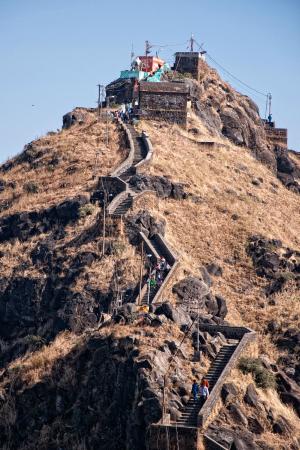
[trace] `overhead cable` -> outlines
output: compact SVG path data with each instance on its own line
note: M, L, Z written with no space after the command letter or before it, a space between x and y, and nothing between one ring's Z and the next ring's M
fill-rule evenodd
M248 84L244 82L232 74L226 69L222 66L213 58L207 53L206 52L206 56L212 61L226 73L234 79L240 83L245 86L249 89L265 97L268 95L252 87Z

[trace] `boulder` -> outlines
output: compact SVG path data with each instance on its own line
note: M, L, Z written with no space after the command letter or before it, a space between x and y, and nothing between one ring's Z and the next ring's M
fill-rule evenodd
M189 315L183 308L179 306L175 306L168 302L164 302L155 310L155 314L159 316L160 315L164 315L169 319L176 323L179 326L190 325L191 323L191 319Z
M295 165L291 159L289 157L287 153L283 154L282 151L280 154L278 151L277 160L277 168L278 172L280 172L288 174L294 174L295 170Z
M206 295L205 300L205 307L208 313L214 316L218 315L219 308L218 305L216 298L210 293Z
M272 428L274 433L279 434L290 434L292 428L290 424L286 418L282 416L278 416L274 423Z
M217 276L222 276L223 272L223 270L221 266L215 263L211 263L206 265L206 268L210 275Z
M136 303L127 303L123 305L119 308L119 313L124 315L125 316L129 316L137 312L137 307Z
M226 300L222 297L220 295L216 295L216 297L215 297L217 302L218 308L217 316L223 319L225 318L228 312L227 303L226 305Z
M165 232L166 221L163 219L156 219L150 215L148 211L142 210L135 215L126 218L126 231L130 241L134 245L138 245L140 238L138 233L142 230L146 236L150 237L155 234L159 234L164 236Z
M72 199L67 200L64 202L60 204L55 207L55 213L60 221L64 224L66 224L72 221L76 220L80 217L79 212L80 207L81 207L89 203L89 196L85 195L80 195Z
M300 393L295 391L293 392L282 392L280 395L281 400L285 403L293 407L300 418Z
M213 283L211 278L206 268L207 267L201 267L200 270L202 277L203 280L205 284L209 287L211 287Z
M190 390L188 386L181 383L181 384L178 385L177 390L180 397L182 397L189 396L190 392Z
M227 406L227 407L234 421L239 424L246 426L248 425L248 421L245 415L242 411L240 406L236 404L232 403Z
M255 417L248 417L248 427L251 432L255 434L262 434L265 430L265 429L261 421L260 421Z
M166 198L173 198L177 200L187 198L188 194L184 190L184 185L170 181L167 177L161 176L155 176L144 174L136 174L130 178L130 185L140 191L147 190L151 190L156 192L159 197Z
M258 405L259 400L257 392L254 385L252 383L247 386L246 392L244 397L244 401L249 405L253 407L257 407Z
M280 328L280 327L279 323L275 320L272 320L268 322L267 327L268 331L271 333L273 333L279 330Z
M232 427L229 429L223 426L212 424L214 425L210 425L207 431L208 436L210 437L225 448L229 449L244 450L257 450L257 447L254 442L254 438L253 434L248 431L244 429L241 432L239 428L233 429Z
M287 281L288 280L284 277L278 277L278 278L271 282L265 289L265 293L267 297L268 297L276 293L280 292L283 288Z
M267 269L269 269L269 268L275 272L276 271L279 269L281 261L280 256L275 253L271 252L273 253L265 253L258 261L259 265Z
M3 291L0 294L0 337L5 338L15 335L22 330L27 330L30 335L29 328L35 328L42 318L42 314L41 314L44 291L46 284L46 280L42 278L16 277L9 280Z
M63 116L63 123L62 128L64 129L68 129L72 126L76 124L82 124L85 122L86 114L82 111L76 108L72 111L67 113Z
M174 341L167 341L169 340L165 341L168 346L170 351L172 354L176 353L176 352L178 348L178 344Z
M157 397L157 394L152 388L148 387L143 390L142 395L145 399L153 398Z
M231 108L224 108L220 113L220 118L223 125L222 130L222 134L227 137L231 140L237 145L241 145L245 143L243 135L243 132L240 121L240 118L236 111Z
M268 278L270 282L265 289L266 296L269 297L276 293L281 291L288 280L297 280L297 266L296 259L292 259L291 256L296 255L296 251L289 248L283 248L281 240L263 238L265 237L258 235L249 237L247 248L247 253L251 256L257 275ZM269 304L274 304L275 300L270 298Z
M222 387L221 393L221 397L224 403L229 402L233 402L236 398L238 394L238 389L234 383L224 383Z
M287 376L283 371L279 369L276 374L277 387L281 400L285 403L293 407L300 418L300 389L296 382Z
M95 328L97 325L101 315L99 307L93 295L87 293L85 291L81 292L71 293L68 294L62 307L58 312L58 316L63 322L65 328L70 330L76 333L80 333L89 328Z
M203 307L205 303L205 297L209 292L209 288L203 281L198 278L190 276L184 279L177 283L173 286L172 291L177 294L180 299L185 303L196 303L201 307Z
M157 423L161 418L162 416L162 409L159 398L155 396L156 397L148 398L144 400L143 399L142 405L143 415L145 422L146 425L149 425L153 423Z
M44 263L50 264L53 258L53 254L54 242L52 241L53 242L42 243L38 243L36 247L32 250L30 254L32 261L34 265L46 264Z
M74 198L64 201L64 202L46 209L38 211L33 211L26 213L17 213L0 218L0 243L17 237L20 241L25 241L35 235L48 232L50 230L54 231L60 227L64 227L71 222L78 220L80 216L80 208L89 202L89 195L81 195Z

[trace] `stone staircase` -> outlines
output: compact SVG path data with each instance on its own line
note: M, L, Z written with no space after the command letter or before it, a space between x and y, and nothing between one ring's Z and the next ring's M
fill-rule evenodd
M215 359L212 363L206 375L206 377L209 383L209 390L211 391L222 374L224 369L228 363L234 352L237 347L237 343L235 344L228 344L223 346L218 353ZM180 417L176 422L177 426L197 427L198 416L201 406L200 399L195 400L191 397Z
M132 204L133 206L134 194L133 196L131 192L128 192L128 197L127 197L118 204L111 214L111 215L116 217L123 216L127 213L130 208L131 210Z
M252 330L242 327L223 326L204 324L201 330L211 333L223 333L227 340L227 344L222 346L206 375L210 385L210 395L202 407L199 399L190 399L176 422L170 423L160 423L152 425L150 434L151 438L148 443L148 450L164 450L167 445L170 450L181 448L198 449L199 443L203 438L201 431L211 415L215 412L223 385L245 348L255 340L255 334ZM129 185L129 178L137 173L138 167L152 159L152 146L147 137L138 134L132 125L119 123L126 133L130 148L129 156L116 170L111 176L119 179L119 183L123 184L123 190L108 205L108 214L114 217L122 217L130 210L136 197L141 194ZM146 245L146 249L156 258L164 257L170 266L170 270L166 275L161 286L157 286L148 293L146 279L142 288L141 294L135 300L142 305L154 304L158 304L164 290L169 280L173 275L179 263L177 258L159 233L149 239L140 232L141 237ZM160 437L168 436L166 442ZM207 440L212 441L208 436Z
M136 198L148 191L140 191L129 185L130 177L137 173L138 167L150 161L153 151L150 141L145 133L139 134L131 124L125 124L118 119L118 124L123 130L126 136L129 147L129 154L125 161L122 162L119 167L114 170L110 177L103 177L103 181L108 178L110 182L115 181L119 188L119 192L111 200L106 208L107 214L113 218L120 218L126 215L133 205ZM160 234L152 236L149 240L141 233L142 238L146 239L149 251L153 256L155 262L161 257L165 258L170 267L169 272L165 274L165 278L160 286L158 285L148 291L147 280L144 280L141 293L136 299L136 303L143 305L151 304L160 298L168 281L173 274L178 264L177 260Z
M176 256L170 248L164 239L160 234L154 234L151 238L147 238L143 233L140 233L141 238L144 242L145 250L152 255L152 258L156 261L160 258L164 257L166 261L169 266L169 270L164 272L164 276L161 284L150 288L150 292L148 292L149 289L146 278L141 291L141 295L139 294L136 299L136 303L142 305L149 305L153 304L158 305L164 291L170 279L174 274L179 264L179 262Z
M141 299L141 305L145 305L152 304L153 300L158 292L160 287L158 285L154 286L156 287L150 288L150 292L148 295L148 288L147 290L144 294Z
M146 155L146 152L145 147L143 143L142 137L140 136L132 124L127 124L127 128L133 140L134 146L133 166L134 166L144 159L145 159Z
M230 376L231 371L237 364L240 358L249 347L256 340L256 333L249 328L223 325L200 324L200 331L207 332L213 335L222 333L226 339L227 344L223 345L210 367L206 376L210 384L210 394L208 398L202 406L199 399L194 400L193 397L189 400L177 421L170 422L166 416L166 420L162 419L159 423L152 424L150 436L147 449L151 450L165 450L167 447L170 450L178 450L178 448L187 448L191 450L207 449L223 450L223 446L216 442L204 433L210 420L218 411L220 407L220 396L223 385Z
M136 131L133 125L127 124L126 125L119 121L120 126L122 127L126 134L129 145L129 154L127 160L120 165L113 173L113 177L121 180L125 183L124 191L114 198L110 205L107 207L108 214L114 217L122 217L132 208L135 197L139 194L138 190L129 185L129 181L132 176L136 174L137 166L142 164L146 158L148 153L143 134L141 135Z

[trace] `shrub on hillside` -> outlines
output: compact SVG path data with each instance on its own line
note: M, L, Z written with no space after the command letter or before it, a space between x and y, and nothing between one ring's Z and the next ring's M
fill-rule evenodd
M87 203L89 204L84 205L79 208L79 217L82 218L83 218L89 215L92 215L95 209L95 206L90 203Z
M120 256L125 252L126 248L126 244L124 242L118 241L114 241L116 242L112 242L111 247L111 252L113 255Z
M23 190L29 194L34 194L38 193L38 185L36 183L32 182L28 182L23 185Z
M239 362L238 368L244 373L251 373L254 379L257 386L265 389L269 388L274 389L276 386L276 382L275 375L263 366L262 362L256 358L252 358L242 357Z

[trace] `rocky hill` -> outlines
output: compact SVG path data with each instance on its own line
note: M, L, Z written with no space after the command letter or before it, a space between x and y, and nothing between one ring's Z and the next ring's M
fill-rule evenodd
M275 147L268 142L263 124L260 118L258 107L248 96L242 95L221 79L216 70L212 69L208 64L203 61L201 63L201 74L200 81L190 80L186 80L190 86L193 107L196 113L212 135L219 135L228 137L234 144L244 146L250 149L256 158L261 161L273 170L285 185L296 192L300 192L300 169L299 160L296 160L291 153L279 147Z
M27 145L22 153L0 167L0 252L1 264L0 295L0 449L145 449L151 440L151 425L162 418L164 374L169 373L167 390L168 408L172 420L177 420L188 403L192 379L204 375L222 347L230 342L220 332L218 337L202 331L200 337L203 356L200 364L193 357L196 341L195 314L186 307L194 302L200 307L202 324L247 326L257 332L256 343L231 372L221 391L222 403L207 425L205 432L225 448L252 449L299 449L300 383L299 347L300 227L298 181L299 159L297 154L271 147L266 138L256 107L250 99L236 92L207 67L200 82L190 80L193 110L189 114L187 130L158 122L144 122L137 125L136 132L146 131L153 146L152 160L127 179L134 192L154 191L134 202L122 220L115 221L105 216L105 200L103 196L103 179L125 160L129 152L124 131L116 122L99 121L94 110L78 108L64 117L64 128ZM140 271L146 275L147 265L141 267L140 229L149 237L157 233L164 236L181 263L163 294L161 305L148 314L138 315L134 303L139 290ZM111 305L121 291L125 305L112 315Z

